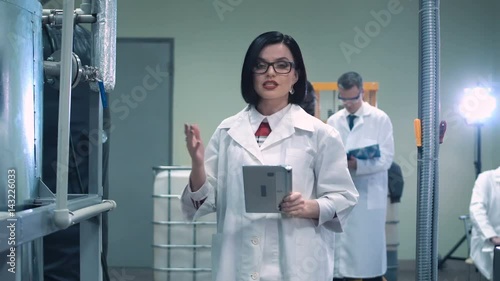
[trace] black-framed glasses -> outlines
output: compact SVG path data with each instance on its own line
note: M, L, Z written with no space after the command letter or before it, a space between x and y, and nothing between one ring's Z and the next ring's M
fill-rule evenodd
M272 66L275 72L279 74L287 74L291 72L292 68L296 67L294 66L296 65L292 62L286 61L282 60L284 61L278 61L270 63L262 61L257 62L257 63L253 68L253 72L257 74L263 74L267 72L270 66Z
M338 93L338 99L344 102L350 102L355 101L359 99L362 93L363 92L359 92L357 96L350 98L345 98L341 96L340 97L340 93Z

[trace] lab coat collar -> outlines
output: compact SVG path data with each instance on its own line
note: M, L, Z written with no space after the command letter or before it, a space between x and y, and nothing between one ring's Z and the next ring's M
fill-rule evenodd
M308 131L314 131L314 127L311 121L312 116L305 112L299 105L291 104L289 110L286 111L280 121L275 127L276 128L271 127L272 132L261 146L260 149L263 150L291 136L295 133L295 128Z
M367 116L371 114L373 112L373 108L369 103L365 102L363 102L360 108L354 114L359 117L363 116ZM345 119L350 114L347 110L343 109L344 112L343 112Z
M279 111L269 116L262 115L255 107L249 107L249 113L248 111L250 124L253 132L256 132L260 125L262 121L266 120L269 124L269 125L272 131L273 130L278 127L278 125L281 121L284 115L286 115L290 109L292 104L288 104L288 105Z
M370 115L373 111L373 107L369 104L367 102L363 102L360 108L353 114L359 117L355 121L354 127L350 131L354 131L357 127L361 126L364 122L364 118ZM345 109L343 109L344 113L343 111L344 118L346 122L342 122L343 126L349 131L348 125L347 123L347 117L350 113Z
M229 118L225 120L219 125L219 129L226 129L229 136L262 163L263 163L263 159L261 151L256 141L253 130L250 123L249 118L249 111L252 107L249 105L241 111L234 116Z
M311 121L312 116L307 113L298 105L292 104L290 108L283 116L280 122L273 128L271 127L272 132L271 133L263 144L259 147L255 139L254 132L251 125L249 115L252 107L250 105L238 113L234 116L223 121L219 126L220 129L228 129L228 135L262 163L263 159L261 151L274 144L294 134L296 128L307 131L314 132L314 127Z

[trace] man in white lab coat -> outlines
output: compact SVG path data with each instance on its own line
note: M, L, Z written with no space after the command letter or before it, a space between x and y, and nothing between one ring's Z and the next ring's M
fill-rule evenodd
M392 123L387 115L381 110L363 101L363 87L362 78L357 72L349 72L342 75L338 80L338 98L343 102L344 108L333 115L326 122L337 129L341 136L347 152L361 148L377 145L381 154L367 159L360 159L348 154L348 166L355 185L360 195L358 204L353 210L345 225L344 232L335 234L334 280L343 280L358 279L378 281L383 279L387 266L385 230L386 208L388 189L388 170L393 160L394 148Z
M479 270L488 280L492 280L493 262L493 249L495 245L500 245L500 166L495 170L485 171L478 176L473 189L470 206L470 218L472 223L471 248L471 257Z

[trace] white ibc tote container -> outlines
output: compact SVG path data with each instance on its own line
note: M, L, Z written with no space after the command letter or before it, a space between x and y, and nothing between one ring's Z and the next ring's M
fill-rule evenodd
M181 211L180 196L188 182L190 167L168 166L153 167L154 174L153 201L154 206L153 221L153 228L154 281L194 281L211 280L211 239L216 230L216 220L215 213L204 217L195 222L185 221Z

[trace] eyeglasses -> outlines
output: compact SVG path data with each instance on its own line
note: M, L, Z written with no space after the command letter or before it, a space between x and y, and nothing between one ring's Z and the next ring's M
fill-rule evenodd
M338 99L344 102L351 102L355 101L359 99L361 95L361 92L359 92L357 96L350 98L345 98L340 96L340 93L338 93Z
M272 66L275 72L279 74L287 74L291 72L292 68L296 67L294 66L296 65L292 62L286 61L278 61L270 63L262 61L259 61L253 68L253 72L257 74L263 74L267 72L269 68L269 66Z

